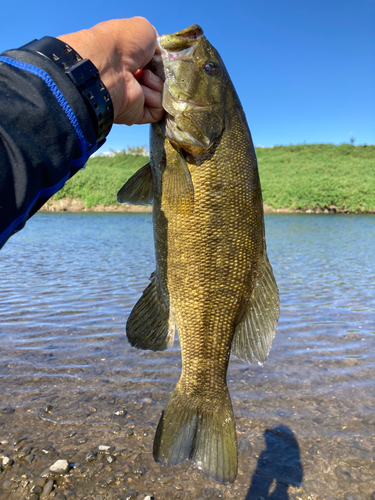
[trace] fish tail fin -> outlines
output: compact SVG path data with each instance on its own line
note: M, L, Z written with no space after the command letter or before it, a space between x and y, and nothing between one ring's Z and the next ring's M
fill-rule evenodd
M233 483L237 473L237 446L233 412L229 394L227 389L223 397L216 400L212 397L209 402L209 408L199 408L203 405L196 402L180 389L179 383L173 393L162 415L158 425L154 441L153 454L155 461L167 465L176 465L189 458L193 463L209 477L221 483Z

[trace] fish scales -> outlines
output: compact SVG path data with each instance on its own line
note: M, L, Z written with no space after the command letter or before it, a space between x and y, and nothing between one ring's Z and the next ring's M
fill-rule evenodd
M222 483L233 482L237 471L237 448L233 413L226 381L230 352L249 362L254 358L262 363L267 357L276 328L279 307L277 286L266 253L262 200L256 157L250 133L240 102L220 57L204 36L200 27L195 25L186 30L162 37L160 41L162 58L154 66L165 78L163 104L166 110L166 119L152 127L150 134L150 163L125 184L118 194L119 201L144 203L153 200L153 215L156 270L151 277L151 282L134 308L127 322L127 336L132 345L143 349L162 350L173 344L175 329L178 329L182 360L181 377L162 415L156 433L153 452L155 460L168 465L175 465L188 458L209 476ZM146 185L152 180L152 189Z

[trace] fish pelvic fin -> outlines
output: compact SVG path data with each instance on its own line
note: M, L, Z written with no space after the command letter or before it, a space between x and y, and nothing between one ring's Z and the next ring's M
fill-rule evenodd
M139 349L147 349L155 351L162 351L173 345L175 334L175 323L170 317L169 308L162 299L157 284L157 278L155 272L151 276L151 281L134 307L127 321L126 328L126 335L131 345Z
M186 161L180 152L173 148L173 146L168 142L166 142L166 151L167 155L166 160L166 165L162 179L162 209L165 204L175 207L180 211L187 213L191 213L194 206L194 188L190 172L186 163Z
M148 162L132 176L119 191L117 195L117 199L119 203L127 203L135 205L145 205L152 204L153 200L153 184L151 168Z
M224 396L216 401L211 397L210 402L210 409L203 408L181 390L178 383L160 419L156 432L153 449L154 460L165 465L176 465L189 458L197 467L209 477L222 484L234 482L237 474L237 444L233 412L229 394L227 388Z
M275 333L279 315L279 297L278 288L273 274L272 267L266 255L263 270L260 279L254 288L251 300L242 318L236 328L234 337L232 343L232 353L242 360L251 363L254 357L259 364L263 364L269 353Z

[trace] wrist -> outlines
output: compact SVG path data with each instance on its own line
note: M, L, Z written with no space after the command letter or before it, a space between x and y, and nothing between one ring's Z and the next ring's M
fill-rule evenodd
M113 106L110 95L104 84L100 79L98 70L94 64L88 58L84 58L73 48L68 44L62 40L50 37L43 37L42 39L33 41L21 48L31 52L35 52L55 63L56 67L68 77L80 93L90 114L96 133L96 141L99 147L104 143L113 123Z

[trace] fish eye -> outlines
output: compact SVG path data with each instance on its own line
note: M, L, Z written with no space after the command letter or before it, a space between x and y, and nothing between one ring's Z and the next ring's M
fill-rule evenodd
M205 72L210 75L215 75L218 71L218 69L216 63L212 61L206 61L202 66Z

